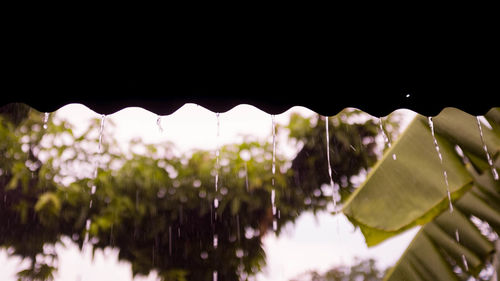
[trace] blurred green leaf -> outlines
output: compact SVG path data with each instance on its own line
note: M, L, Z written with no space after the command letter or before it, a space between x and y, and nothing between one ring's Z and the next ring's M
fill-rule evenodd
M55 193L51 192L45 192L39 197L37 202L34 207L35 211L39 212L43 211L47 211L53 214L54 215L58 215L61 208L61 203L59 199Z

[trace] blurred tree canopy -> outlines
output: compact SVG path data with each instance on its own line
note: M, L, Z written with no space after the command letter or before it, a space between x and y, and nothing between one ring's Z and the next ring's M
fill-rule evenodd
M291 281L356 281L360 280L367 281L381 281L385 273L384 270L379 269L376 265L376 261L371 258L367 259L356 259L354 264L350 266L346 266L342 265L333 267L322 274L316 271L310 271L290 280Z
M262 237L272 230L273 220L276 219L278 236L284 225L294 222L302 212L328 210L332 200L327 167L326 150L325 119L321 116L307 118L293 114L288 125L276 130L288 130L290 138L300 149L295 159L287 159L282 155L276 155L276 175L271 174L273 143L253 140L221 147L218 167L215 152L198 150L174 157L172 143L144 144L139 141L132 141L130 151L120 151L115 139L105 132L113 125L106 119L101 153L97 148L99 141L99 118L82 135L75 135L70 124L50 117L45 129L44 115L23 104L10 104L0 109L0 247L6 248L9 254L31 260L31 267L18 273L19 280L52 280L57 256L50 246L62 242L62 237L68 237L82 248L88 246L94 250L112 247L119 250L119 259L131 262L133 274L148 274L154 269L163 280L211 280L215 270L219 280L246 280L247 276L255 275L265 264L265 253L262 247ZM334 181L340 185L343 201L356 187L351 179L372 166L377 159L376 138L379 133L379 123L371 118L359 123L349 121L351 117L363 113L356 110L346 110L329 119L331 161ZM272 189L275 189L277 214L273 216L271 198ZM215 173L219 178L217 191L215 191Z

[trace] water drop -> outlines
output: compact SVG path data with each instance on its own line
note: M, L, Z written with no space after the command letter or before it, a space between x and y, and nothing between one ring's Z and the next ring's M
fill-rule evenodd
M237 234L237 238L239 243L241 239L240 235L241 237L240 232L240 228L239 215L236 215L236 220Z
M213 281L217 281L218 279L218 273L215 269L213 272Z
M101 153L102 139L104 127L104 123L105 121L106 115L102 114L101 117L100 127L99 132L99 144L98 149L99 153Z
M49 113L47 112L44 113L43 124L43 128L46 129L48 128L48 125Z
M468 263L464 254L462 254L462 261L466 271L468 272L469 271L468 264Z
M236 253L235 253L237 258L242 258L244 256L244 252L241 248L237 248L239 249L236 249Z
M163 131L163 129L161 125L161 116L158 115L157 120L156 122L160 132L161 134Z
M381 132L384 139L384 141L388 148L391 148L392 145L391 142L388 137L385 131L383 126L383 122L382 118L379 118L379 126L380 132ZM397 159L396 154L393 153L392 156L393 160L395 160Z
M89 233L91 224L91 220L89 219L86 220L86 224L85 228L86 232L85 236L84 243L87 243L89 239Z
M172 253L172 229L170 225L169 226L169 254L171 257Z
M455 232L455 237L457 242L460 242L460 238L458 230L458 228Z
M217 249L218 245L218 235L216 234L214 234L213 239L213 245L214 249Z
M216 198L214 198L213 204L214 202L214 207L217 209L219 205L219 200Z
M248 172L247 162L245 162L245 184L247 193L249 191L249 187Z
M200 255L201 259L206 260L208 257L208 253L205 251L201 252Z
M499 181L499 175L495 167L488 151L488 149L484 139L484 137L481 123L480 116L478 116L476 117L481 139L483 145L483 149L486 155L488 164L489 164L492 174L495 180Z

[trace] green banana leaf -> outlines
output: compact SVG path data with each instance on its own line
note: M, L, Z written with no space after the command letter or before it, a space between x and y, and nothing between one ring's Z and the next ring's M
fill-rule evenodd
M473 216L487 223L496 233L500 233L500 186L500 182L494 180L489 168L481 174L471 171L477 185L455 203L454 213L444 212L422 228L395 266L391 269L384 280L388 281L399 280L426 280L419 276L433 272L449 272L453 267L460 266L463 272L468 270L468 274L477 276L490 257L492 266L496 269L496 275L499 271L500 240L490 241L483 236L477 227L472 224L469 218ZM423 259L419 265L420 270L424 269L424 273L419 273L415 266L415 256L432 256L434 260L428 259ZM432 280L458 280L456 275L439 278L433 276ZM495 167L500 169L500 158L496 159ZM456 241L454 231L459 231L459 242ZM468 269L464 266L462 255L466 258ZM448 261L448 268L442 267L444 261ZM497 280L494 276L492 280ZM438 259L439 263L434 261ZM424 247L425 243L429 244Z
M433 119L436 139L443 159L441 164L431 132L428 119L424 116L418 115L372 170L365 181L344 205L343 211L352 223L360 227L368 246L373 246L392 236L418 225L424 225L398 262L386 276L386 280L460 280L454 269L460 267L469 274L477 275L495 251L494 243L489 241L470 220L472 215L488 223L495 232L500 233L500 183L493 179L480 136L476 117L454 108L446 108ZM493 109L485 116L493 129L483 127L483 137L489 153L496 162L497 170L500 165L499 155L500 147L500 109ZM447 188L451 193L454 209L451 214L448 210ZM455 232L458 228L460 241L456 241ZM457 151L457 146L467 158L463 158ZM446 171L449 185L446 185L444 171ZM396 161L391 157L392 153L397 155ZM466 258L466 268L462 258ZM468 159L468 163L464 164L464 159Z
M389 271L384 280L388 281L403 280L460 280L453 271L454 267L459 266L462 271L472 275L477 276L488 260L495 251L495 246L493 242L488 240L468 218L472 215L481 218L494 215L495 220L500 219L500 212L484 203L479 203L488 210L475 210L479 200L476 194L482 192L476 187L458 200L454 213L444 212L434 220L426 224L417 234L395 266ZM459 243L456 239L456 230L459 234ZM466 258L467 266L466 268L462 258ZM420 260L418 265L414 264L416 259ZM427 277L432 274L432 278Z

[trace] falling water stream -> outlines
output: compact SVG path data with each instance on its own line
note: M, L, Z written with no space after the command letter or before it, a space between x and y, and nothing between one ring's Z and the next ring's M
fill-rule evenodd
M156 121L158 128L161 134L162 132L163 134L163 129L161 125L161 117L159 114L157 117L157 121Z
M168 234L169 242L168 246L169 250L169 256L173 255L172 254L172 228L169 224L168 230L169 234L168 232L169 236Z
M245 169L245 185L247 193L249 191L249 187L248 172L248 166L246 160L244 165Z
M337 212L338 212L336 206L340 196L339 192L338 187L334 185L332 174L331 164L330 159L330 154L329 133L329 123L328 116L325 116L325 120L326 140L326 152L327 156L328 172L330 180L330 185L332 189L333 209Z
M218 185L219 175L219 171L220 165L219 167L220 148L219 144L220 132L220 113L216 113L217 123L217 136L216 134L217 140L216 156L215 187L215 193L216 191L215 197L213 203L213 205L215 209L214 214L215 218L214 216L215 222L217 219L217 210L219 203L217 197ZM213 230L214 228L213 241L213 248L217 250L218 244L218 236L216 233L215 226L214 224ZM213 272L213 281L217 281L218 277L217 278L218 273L216 269Z
M437 140L435 136L434 128L434 124L432 120L432 117L428 117L428 121L432 136L435 148L439 157L441 165L443 169L443 173L446 186L447 195L449 204L449 210L451 214L453 211L453 207L451 198L451 194L449 188L449 184L448 179L447 172L444 167L443 160Z
M98 160L96 159L94 163L93 181L91 189L91 198L89 204L89 210L91 209L93 204L93 200L92 196L95 194L96 190L96 184L95 182L97 178L98 170ZM105 120L106 116L102 113L101 118L99 132L98 153L101 154L102 152L102 139L104 127ZM84 242L87 243L89 239L89 234L91 222L92 221L89 217L86 221L86 232Z
M277 212L276 213L275 194L275 184L276 162L276 130L275 117L276 116L272 115L272 141L273 145L272 164L272 184L271 201L272 205L273 223L273 230L277 232L277 220L276 216Z
M217 193L218 189L218 185L219 173L218 175L219 169L219 159L220 151L219 144L217 143L216 154L216 165L215 184L215 190ZM218 113L216 114L217 120L217 141L218 142L220 135L220 123L219 118L220 114Z
M43 124L43 128L46 129L48 128L48 125L49 113L47 112L44 113Z
M485 142L483 132L481 123L480 118L478 115L476 118L480 134L480 137L483 145L483 149L486 155L488 164L489 164L492 174L495 180L499 181L499 175L489 154L487 146Z
M379 127L385 142L388 148L391 148L391 142L388 137L383 127L383 123L382 118L379 118ZM393 160L397 160L396 154L394 152L392 155Z
M428 117L428 121L432 136L435 148L437 153L440 160L441 165L443 169L443 174L446 186L449 205L449 209L450 213L453 213L453 206L451 198L451 194L449 189L449 185L447 173L444 167L442 154L441 154L440 150L439 145L435 136L434 128L434 124L432 120L432 117ZM469 272L468 263L466 259L465 254L461 254L462 262L467 272L468 270ZM460 237L458 229L456 229L455 232L455 238L457 243L460 243Z

